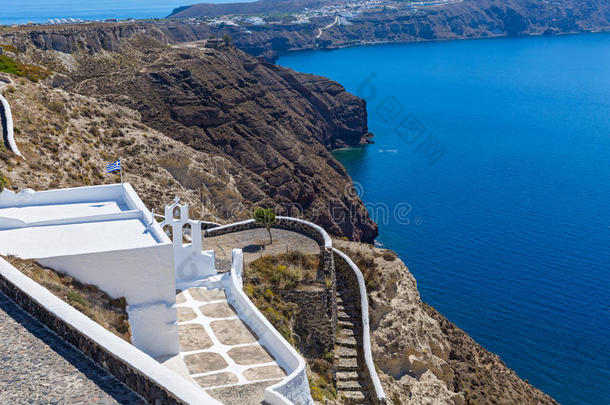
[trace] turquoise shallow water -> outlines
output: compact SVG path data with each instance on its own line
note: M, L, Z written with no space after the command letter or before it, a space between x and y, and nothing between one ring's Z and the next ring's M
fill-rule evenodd
M585 35L359 47L332 51L315 51L285 55L278 61L282 65L336 79L350 91L367 99L370 129L376 136L374 145L335 153L346 167L380 226L379 242L397 251L416 277L423 298L517 371L519 375L565 404L610 404L610 152L610 34Z

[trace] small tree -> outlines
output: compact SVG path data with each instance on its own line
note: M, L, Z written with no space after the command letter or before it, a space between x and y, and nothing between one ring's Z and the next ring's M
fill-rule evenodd
M226 34L223 37L223 41L224 41L226 45L230 45L232 43L232 39L230 35Z
M271 226L275 225L276 219L275 214L271 208L263 208L259 207L254 210L253 218L257 224L264 225L267 230L269 234L270 240L270 244L273 243L271 231Z

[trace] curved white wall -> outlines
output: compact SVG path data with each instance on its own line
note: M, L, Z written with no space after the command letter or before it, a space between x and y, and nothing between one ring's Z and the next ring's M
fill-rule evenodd
M282 381L267 388L264 394L264 401L272 405L287 405L292 404L313 405L306 370L305 361L271 324L249 299L242 289L243 283L242 277L243 271L243 253L241 249L234 249L232 253L232 263L231 276L225 280L225 289L229 303L235 308L239 316L255 333L259 338L260 343L272 354L276 361L288 374Z
M6 125L6 129L9 146L14 153L19 156L23 157L16 144L14 137L14 128L11 110L8 101L0 93L0 101L3 107L4 114Z

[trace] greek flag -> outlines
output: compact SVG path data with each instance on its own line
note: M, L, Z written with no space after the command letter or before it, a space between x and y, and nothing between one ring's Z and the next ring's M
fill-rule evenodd
M121 164L120 159L116 161L111 163L106 166L106 172L109 173L121 170Z

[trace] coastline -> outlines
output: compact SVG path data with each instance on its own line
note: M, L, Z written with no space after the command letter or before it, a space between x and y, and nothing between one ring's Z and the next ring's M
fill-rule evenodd
M610 33L610 25L607 27L589 31L582 31L560 32L551 34L543 33L527 33L523 35L515 36L508 35L504 33L496 35L459 38L449 38L428 39L420 38L409 40L366 41L354 41L353 43L345 44L331 45L323 47L310 47L294 48L278 53L277 57L273 63L276 63L282 56L286 56L294 53L322 51L331 51L350 48L354 48L374 46L389 46L394 45L399 46L409 44L415 45L422 44L445 43L451 42L470 41L505 39L533 38L544 37L556 37L580 35L593 35L606 33Z
M412 43L424 43L436 42L434 43L448 42L449 40L447 41L410 41L402 43L395 42L391 43L387 43L384 45L394 45L399 46ZM348 148L348 150L362 148L362 146L356 146L358 147ZM488 38L491 39L495 39L498 37L494 37L492 38ZM488 39L486 38L475 38L478 39ZM340 148L342 149L337 149L340 150L344 150L344 148ZM456 40L451 40L452 43ZM57 28L57 26L56 26L52 28ZM529 36L525 36L523 37L527 37ZM385 44L381 44L379 45L383 45ZM357 46L353 46L354 48ZM361 45L364 46L366 45Z
M606 59L600 57L599 47L579 46L580 42L604 44L608 31L581 33L594 35L557 35L549 36L539 35L507 38L515 41L464 41L462 46L454 47L438 41L434 47L412 47L407 44L391 44L385 48L389 51L396 47L395 53L376 50L373 57L365 55L362 49L357 52L320 53L316 58L310 54L301 58L296 57L284 66L330 77L344 85L352 93L363 77L368 77L371 71L376 72L377 99L375 103L368 103L370 131L376 134L376 144L381 149L394 148L383 139L392 138L392 126L387 127L387 131L381 131L378 125L383 125L382 119L375 115L379 102L387 96L396 95L403 106L437 134L441 131L434 121L439 120L457 123L457 128L450 125L441 126L447 135L451 133L449 161L474 154L473 159L451 163L461 165L445 172L438 168L448 163L446 161L428 170L421 162L410 165L411 171L401 173L397 166L407 160L417 160L407 144L400 143L400 155L395 158L389 155L381 157L377 153L367 154L368 160L360 164L340 160L354 181L359 182L364 190L365 204L386 203L391 207L394 196L398 189L411 191L400 195L413 206L413 212L423 217L425 225L431 231L423 232L424 227L417 228L412 221L401 235L398 228L389 230L387 225L380 223L380 239L386 247L398 251L399 255L409 266L418 280L424 301L431 303L443 314L469 333L475 340L495 353L500 353L503 359L523 377L564 403L590 403L600 399L591 381L596 381L595 386L604 386L597 375L607 373L592 362L586 366L587 370L577 373L571 372L571 366L576 362L585 360L591 356L573 355L556 341L571 341L584 339L583 335L590 336L591 324L599 326L600 311L588 304L588 311L582 311L583 304L577 297L581 297L582 291L571 287L568 293L560 287L562 277L574 277L573 272L579 272L578 283L597 282L603 278L603 248L599 248L597 253L575 242L570 244L579 247L578 253L572 253L588 263L584 264L575 257L553 256L552 249L547 251L547 247L562 244L578 235L580 239L593 238L589 232L583 231L583 224L576 226L580 231L563 236L556 232L551 235L541 231L541 227L562 226L554 222L556 212L563 212L569 205L561 205L556 201L550 203L537 191L548 188L554 189L555 183L547 179L535 189L522 188L506 179L507 186L513 191L505 196L503 190L496 186L497 190L487 183L478 183L472 179L482 174L480 168L464 171L464 166L469 167L475 157L494 167L501 167L514 174L524 172L520 181L531 180L532 174L524 173L542 163L546 168L555 167L557 171L550 173L536 171L535 179L551 176L558 182L565 182L576 175L571 173L568 178L562 178L561 163L546 161L541 163L534 158L547 155L548 151L561 149L561 134L580 126L584 138L595 139L603 128L604 117L597 121L597 131L591 132L592 126L582 127L587 121L569 108L563 109L561 122L567 121L570 129L558 127L557 120L548 121L548 115L557 107L555 103L565 102L564 92L569 91L557 86L557 82L578 86L580 82L586 83L586 89L590 86L591 76L586 80L573 77L568 80L564 77L566 72L573 68L568 58L577 53L564 50L559 46L564 43L571 44L567 49L578 49L581 59L595 62L589 75L598 78L602 77ZM485 94L475 93L479 97L463 98L469 92L467 88L457 86L458 91L444 87L430 89L420 84L449 72L451 78L459 78L469 85L476 83L476 88L482 87L480 75L473 77L468 76L481 71L483 67L471 61L462 61L462 65L471 66L465 72L451 65L436 69L441 58L453 58L452 49L471 50L480 46L484 50L482 55L493 55L494 59L482 57L481 61L489 65L489 75L484 75L488 81L497 71L503 74L499 77L511 79L504 87L511 91L504 95L510 97L501 102L492 98L484 98ZM371 59L396 61L400 54L408 54L405 59L421 61L425 60L425 52L437 46L443 48L432 53L436 65L424 64L420 67L423 71L434 72L427 75L413 76L412 68L401 71L405 77L416 78L408 81L409 86L398 86L395 81L381 79L385 71L379 64L363 62ZM483 190L489 190L510 200L515 200L515 206L508 210L504 204L490 204L489 199L469 201L448 192L444 194L439 181L435 181L425 170L432 171L446 179L454 178L464 182L450 181L452 193L459 189L461 193L479 193ZM487 100L494 110L470 111L466 114L462 105L458 109L460 114L448 114L447 120L439 111L451 110L451 106L442 107L441 96L452 95L451 100L459 99L462 104L479 103L481 99ZM481 150L481 142L488 136L482 135L476 139L476 144L462 138L467 132L459 132L472 125L477 129L477 121L488 120L485 134L495 133L494 143ZM491 154L500 149L505 150L509 156L519 156L521 164L516 167L503 160L508 157L503 155L491 158ZM525 121L514 127L514 131L505 131L508 125L516 125L506 117L520 117L527 111L536 116ZM534 104L524 104L524 85L516 79L526 77L527 89L554 89L551 94L536 92L527 93L527 101ZM530 125L540 128L542 124L534 120L542 118L551 126L542 131L549 136L536 136L532 131ZM561 311L557 297L565 297L564 304L575 314L572 318ZM354 65L355 61L362 61L358 69L358 74L350 74L341 64ZM540 68L545 71L552 69L553 78L545 77L542 84L538 84ZM562 360L558 361L545 355L547 350L555 350L562 355ZM587 167L592 164L588 155L578 167L588 173ZM515 64L528 67L526 71L505 71L506 67L512 68ZM450 197L451 204L445 209L420 211L428 206L441 207L448 202ZM438 195L446 197L440 201L429 201L420 196ZM497 48L508 46L511 52L498 58ZM552 64L548 54L551 47L560 58ZM390 177L393 181L384 194L379 191ZM493 212L505 213L503 221L494 219ZM546 314L544 322L536 322L529 318L538 318L540 313ZM539 292L536 297L529 296L524 290L534 289ZM530 58L540 54L538 58L515 61L515 55ZM596 349L584 344L583 349L596 354ZM554 101L551 105L540 105L541 99ZM531 353L532 361L516 352ZM558 198L573 198L564 194L560 188ZM412 101L400 99L401 94L408 94ZM511 110L514 100L519 100L518 108ZM595 246L606 243L595 237ZM440 303L430 298L434 295L441 297ZM436 109L432 108L433 100L440 103ZM492 247L497 250L496 258L490 252ZM548 219L549 223L539 223L542 217ZM465 150L463 144L469 144L473 149ZM542 210L552 204L552 212ZM491 325L488 329L477 327L483 324ZM447 226L436 226L447 219ZM502 263L511 260L515 262L508 266ZM476 257L484 257L483 261L477 263ZM561 326L567 323L575 326L568 328ZM582 179L590 178L588 174L581 174ZM605 204L607 200L602 199L595 202ZM291 58L291 51L282 55ZM496 237L504 241L496 244ZM441 256L429 261L434 255ZM462 295L455 291L466 291ZM492 85L494 90L501 86ZM497 77L494 83L501 83ZM576 391L576 385L583 388ZM591 53L595 58L586 57ZM582 275L585 266L588 270ZM533 40L529 44L523 41ZM476 273L470 273L474 267ZM591 146L584 146L583 151ZM593 187L588 182L586 187ZM451 241L456 243L451 248ZM581 375L590 376L584 379ZM397 71L395 67L389 71ZM536 47L542 47L542 52ZM579 103L585 102L579 98ZM531 148L525 148L530 143ZM588 227L594 226L589 222ZM584 62L580 60L578 66Z

